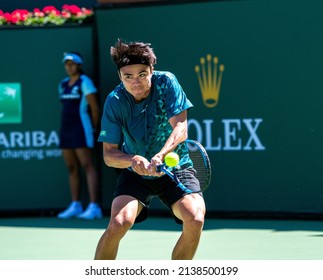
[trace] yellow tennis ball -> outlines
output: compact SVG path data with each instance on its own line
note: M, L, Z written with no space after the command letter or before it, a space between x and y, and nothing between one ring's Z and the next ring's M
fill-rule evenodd
M174 167L178 165L179 163L179 158L178 154L174 152L171 152L167 154L166 155L164 159L166 165L170 167Z

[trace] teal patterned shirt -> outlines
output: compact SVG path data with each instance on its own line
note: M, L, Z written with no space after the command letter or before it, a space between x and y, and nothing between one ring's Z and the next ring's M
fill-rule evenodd
M105 102L101 123L101 133L97 141L118 144L123 142L122 147L123 153L140 155L146 158L148 161L161 150L172 132L172 128L169 122L170 118L194 106L191 104L175 76L169 72L154 71L152 77L152 89L150 94L146 99L139 103L135 103L132 95L128 93L122 83L115 88L108 96ZM185 142L178 146L175 150L179 155L180 159L179 166L186 165L191 162Z

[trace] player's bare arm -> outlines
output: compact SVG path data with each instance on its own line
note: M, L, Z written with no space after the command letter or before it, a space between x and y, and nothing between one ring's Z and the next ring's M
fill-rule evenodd
M160 174L155 171L155 169L147 159L139 155L135 155L127 154L119 150L117 144L103 143L103 155L105 163L108 166L118 168L125 168L132 167L133 170L140 175L145 176L160 176Z
M169 123L170 123L173 129L173 131L172 132L161 151L152 158L152 164L157 165L163 162L165 155L174 150L178 145L179 144L187 139L188 135L187 128L187 112L186 110L180 113L181 114L176 115L169 119Z

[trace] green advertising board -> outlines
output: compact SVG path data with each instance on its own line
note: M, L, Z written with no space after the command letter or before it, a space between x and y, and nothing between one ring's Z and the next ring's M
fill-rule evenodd
M200 141L209 153L213 170L213 178L210 188L204 193L209 212L296 213L323 213L323 199L323 148L322 104L323 80L322 54L323 46L323 18L321 14L323 4L319 2L290 1L203 1L199 2L167 5L110 6L96 10L100 57L100 85L105 97L119 82L115 67L109 56L109 49L119 37L125 40L150 42L157 55L156 70L168 70L176 75L184 90L195 106L188 114L189 137Z
M39 209L54 209L66 206L70 199L66 170L58 145L58 133L61 107L58 99L57 84L65 75L61 62L63 52L72 50L81 52L85 59L85 72L94 78L100 88L101 102L120 81L109 55L109 50L119 37L129 41L143 41L151 43L157 55L156 70L168 70L175 74L195 107L188 113L189 137L200 141L209 153L212 165L212 184L204 194L209 213L245 212L250 213L270 213L319 214L323 212L322 174L323 164L322 93L323 89L322 68L323 30L322 3L300 1L202 1L172 4L111 5L95 9L96 31L93 35L92 26L79 26L44 28L0 28L1 39L0 100L0 167L1 171L0 210ZM97 153L100 160L103 208L109 208L116 178L114 171L104 165L101 154ZM156 202L151 209L166 209ZM94 57L97 46L99 57Z
M2 124L17 123L21 123L22 119L21 92L21 87L20 83L0 83L0 123Z
M93 72L93 50L92 29L91 25L82 27L24 28L0 28L1 39L0 54L1 59L0 78L0 167L1 173L0 186L0 211L23 210L56 209L65 207L70 201L70 196L67 172L58 143L58 134L61 110L61 106L58 96L58 82L66 76L62 61L63 53L67 51L79 51L85 58L84 70L91 76ZM82 195L82 199L88 199L86 190Z

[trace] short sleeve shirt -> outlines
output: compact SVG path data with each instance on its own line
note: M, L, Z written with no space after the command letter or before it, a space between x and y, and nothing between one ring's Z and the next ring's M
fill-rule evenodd
M98 141L116 144L120 144L123 140L122 149L125 153L140 155L149 160L162 149L173 130L168 120L178 114L193 107L175 76L171 72L154 71L152 77L152 87L151 92L147 98L139 103L135 103L133 96L127 92L123 84L118 85L108 96L105 102L101 125L101 132ZM187 164L190 160L188 156L188 151L185 144L180 144L175 151L178 153L181 159L179 165Z
M95 141L93 133L93 127L89 110L89 105L86 96L92 94L96 94L97 90L91 79L86 75L82 74L79 78L73 85L69 85L70 80L69 76L61 81L58 86L59 98L62 104L60 137L60 148L75 148L86 147L93 148Z
M65 78L60 82L58 87L59 97L63 105L62 114L63 121L69 121L70 119L77 118L79 119L79 115L88 114L88 104L86 100L86 96L90 94L95 94L97 90L92 81L89 77L84 74L82 74L78 80L71 86L69 86L69 78Z

